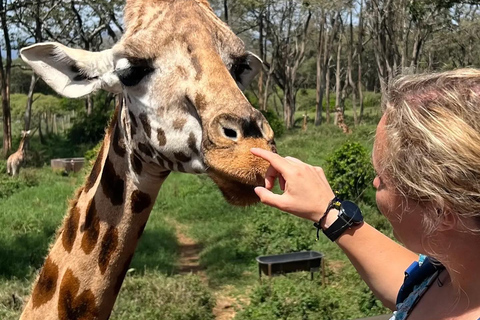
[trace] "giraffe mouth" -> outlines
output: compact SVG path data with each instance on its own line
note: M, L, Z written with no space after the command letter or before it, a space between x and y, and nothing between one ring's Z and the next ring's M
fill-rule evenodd
M218 171L209 169L208 174L218 187L227 202L233 205L240 206L247 206L252 205L259 202L260 200L254 191L254 188L258 186L264 186L264 178L261 174L257 174L255 179L256 183L248 183L245 181L241 181L233 179Z
M264 178L269 166L268 162L251 154L250 148L255 147L261 147L267 150L273 150L266 142L259 140L252 140L248 143L235 146L230 149L215 149L205 152L205 160L208 166L207 174L217 185L227 202L234 205L242 206L246 206L254 204L260 201L254 190L258 186L264 186L265 181Z

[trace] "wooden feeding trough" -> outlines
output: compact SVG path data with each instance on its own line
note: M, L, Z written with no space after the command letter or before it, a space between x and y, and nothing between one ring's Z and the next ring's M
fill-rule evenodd
M62 171L67 173L72 172L76 172L80 171L83 167L85 162L85 158L62 158L60 159L52 159L51 162L51 166L54 171Z
M259 268L259 276L261 279L262 273L268 276L270 276L300 271L309 271L311 274L311 278L313 281L313 273L322 269L322 274L324 274L323 261L323 254L315 251L306 251L304 252L296 252L283 254L260 256L256 258Z

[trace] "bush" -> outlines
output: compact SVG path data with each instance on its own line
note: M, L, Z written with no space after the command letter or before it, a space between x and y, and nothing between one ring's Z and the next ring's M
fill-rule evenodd
M327 158L326 175L331 184L333 189L337 192L338 196L343 199L350 199L356 201L362 199L365 190L371 185L374 175L374 171L367 150L360 144L356 142L347 142Z
M71 144L76 145L81 144L96 143L102 139L105 133L105 129L108 124L112 114L112 112L105 112L101 110L94 109L93 113L88 116L83 112L78 114L74 121L72 126L68 134L68 138Z
M295 217L287 215L282 215L277 212L267 212L267 211L253 217L253 230L249 230L244 237L248 248L255 248L258 254L262 255L269 254L276 254L311 250L314 243L314 238L311 225Z
M275 138L279 138L280 137L285 133L285 125L275 112L271 110L266 110L268 111L262 111L262 113L269 123L275 134Z
M101 147L103 143L103 140L102 140L94 147L93 148L86 151L84 156L87 163L93 165L96 159Z

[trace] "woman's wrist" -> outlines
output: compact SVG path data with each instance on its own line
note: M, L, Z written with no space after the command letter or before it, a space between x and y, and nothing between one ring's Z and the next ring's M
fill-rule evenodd
M332 209L328 212L327 212L325 216L321 219L320 224L322 230L326 230L329 227L337 220L339 212L340 211L336 209Z

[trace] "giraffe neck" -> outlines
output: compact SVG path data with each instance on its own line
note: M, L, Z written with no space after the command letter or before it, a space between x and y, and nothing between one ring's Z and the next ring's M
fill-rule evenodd
M108 319L136 247L147 221L158 192L168 173L164 174L162 179L151 179L139 176L131 170L130 153L122 124L125 115L114 117L96 162L85 184L78 192L70 207L69 212L47 257L44 265L34 286L32 295L20 319Z
M20 142L19 147L17 150L17 152L22 153L24 152L25 143L26 139L26 137L23 137Z

